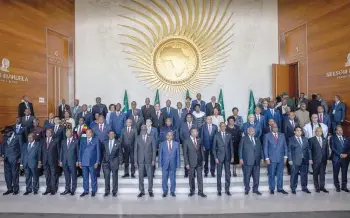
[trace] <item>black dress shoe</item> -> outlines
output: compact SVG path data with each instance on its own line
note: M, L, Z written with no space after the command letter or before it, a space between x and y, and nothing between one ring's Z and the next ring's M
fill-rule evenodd
M83 192L80 196L80 197L84 197L84 196L88 195L88 192Z
M117 197L117 193L113 193L112 195L113 197Z
M70 193L70 191L69 190L65 190L62 194L61 192L60 195L66 195Z
M296 193L295 189L294 191L293 189L291 193L295 195Z
M188 197L189 196L190 197L194 196L194 193L193 192L189 193Z
M134 174L131 174L131 178L136 178Z
M149 196L151 197L155 197L154 196L153 192L149 192Z
M167 193L163 193L162 197L164 198L167 197Z
M57 193L53 191L52 193L51 191L51 195L55 195Z
M274 195L274 190L270 190L270 194L273 195Z
M211 176L214 177L215 177L215 173L211 173Z
M19 193L19 191L15 191L14 193L13 191L13 195L18 195Z
M188 174L186 174L185 173L184 178L188 178Z
M105 192L104 197L108 197L109 195L109 193L106 193Z
M231 193L228 191L226 191L226 194L229 196L231 196Z
M45 192L41 194L43 195L47 195L51 193L51 191L45 191Z
M122 176L122 178L126 178L129 177L129 174L126 174Z
M139 193L137 197L140 198L145 195L142 191L141 193Z
M204 177L207 178L208 176L208 174L205 174Z
M254 192L252 192L260 196L262 195L262 193L258 191Z
M336 188L336 192L341 192L340 189L341 188Z
M95 197L96 193L94 192L92 192L91 197Z
M221 196L222 195L220 191L216 194L219 196Z
M72 196L76 195L75 194L75 192L73 191L69 194Z
M348 188L342 188L341 190L345 192L350 192Z
M325 193L329 193L329 191L324 188L320 189L322 191Z
M249 191L245 191L245 195L248 195L249 193Z
M203 198L206 198L208 196L203 193L200 193L197 195Z
M320 193L320 190L316 189L318 190L315 190L316 193Z
M276 191L279 193L286 195L289 193L287 192L286 191L282 189L283 190Z
M4 193L2 194L5 196L10 194L14 192L9 190Z
M176 196L174 192L171 192L171 196L173 197L177 197Z
M308 194L312 194L311 193L308 189L306 189L302 190L302 191Z
M237 173L235 172L233 172L233 177L237 177Z
M34 195L37 195L39 193L36 191L34 191Z

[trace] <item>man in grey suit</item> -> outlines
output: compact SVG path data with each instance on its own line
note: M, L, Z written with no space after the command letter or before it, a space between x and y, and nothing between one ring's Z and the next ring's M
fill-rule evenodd
M230 178L231 174L230 169L230 163L233 162L234 155L233 144L231 138L232 138L231 134L225 131L226 127L225 123L223 122L221 123L220 124L220 130L214 137L213 148L213 152L214 156L217 166L217 186L218 196L221 196L221 181L223 165L224 165L225 171L225 191L228 196L232 195L231 194L229 189L230 187Z
M138 114L138 110L137 109L133 110L133 115L128 118L132 121L132 127L136 129L137 131L138 136L140 133L141 127L144 122L143 118Z
M198 194L200 196L204 198L207 197L203 192L203 167L204 153L204 149L200 140L198 140L198 131L197 129L193 127L190 131L190 137L184 141L183 145L184 153L184 158L185 166L189 171L189 178L190 192L189 197L193 197L195 190L195 174L197 174Z
M141 128L141 134L136 138L135 142L134 155L135 167L139 167L139 188L140 192L138 196L139 198L145 195L144 186L144 170L146 170L148 179L148 190L150 197L153 197L153 166L155 165L156 157L156 147L155 140L152 136L147 134L147 129L146 125L142 125Z
M82 109L80 105L79 104L79 100L77 99L74 100L74 105L72 109L71 108L72 116L73 120L74 118L75 124L78 124L78 115L81 111L82 113Z
M132 121L131 119L127 119L125 128L123 129L120 138L121 136L121 141L123 152L123 158L125 166L124 169L125 173L123 177L121 178L125 178L129 177L129 165L131 162L131 177L135 179L135 175L134 154L134 146L137 135L137 131L136 129L132 127Z
M29 132L30 129L33 125L33 121L35 118L35 117L31 115L31 113L30 109L27 108L26 110L25 108L24 115L22 118L22 126L26 127Z
M260 175L260 163L263 163L264 160L263 155L263 149L260 138L255 137L255 131L254 127L248 127L248 134L241 139L239 146L239 151L240 163L242 166L244 177L243 179L245 188L245 195L248 195L250 188L250 178L253 177L253 193L258 195L262 194L258 191Z

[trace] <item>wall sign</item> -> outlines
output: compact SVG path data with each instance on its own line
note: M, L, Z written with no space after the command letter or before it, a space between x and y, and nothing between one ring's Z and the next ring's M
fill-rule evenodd
M343 68L345 69L336 70L338 71L327 72L326 74L326 78L332 78L336 77L334 78L339 79L349 78L350 76L350 68ZM350 53L348 53L347 58L347 62L345 63L345 67L350 67Z
M25 83L29 81L28 78L28 77L20 75L14 74L10 69L10 60L6 58L3 58L1 63L0 72L0 83L9 83L16 84L20 83L25 82Z

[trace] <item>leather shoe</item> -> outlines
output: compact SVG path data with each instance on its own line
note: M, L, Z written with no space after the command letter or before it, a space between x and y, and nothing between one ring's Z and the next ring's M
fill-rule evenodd
M4 193L2 194L5 196L10 194L14 192L9 190Z
M83 192L80 196L80 197L84 197L84 196L88 195L88 192Z
M70 195L73 196L75 195L75 192L71 192Z
M316 193L320 193L320 190L315 190Z
M207 178L208 176L208 174L205 174L204 177Z
M131 174L131 178L136 178L134 174Z
M141 193L139 193L137 197L140 198L145 195L142 191Z
M167 197L167 193L163 193L162 197L164 198Z
M341 192L340 189L341 188L336 188L336 192Z
M350 192L348 188L342 188L341 190L345 192Z
M122 178L126 178L129 177L129 174L126 174L122 176Z
M273 195L274 195L274 190L270 190L270 194Z
M292 190L292 194L294 194L295 196L296 192L295 190L294 190Z
M18 195L19 193L19 191L15 191L14 193L13 191L13 195Z
M329 191L324 188L320 189L322 191L325 193L329 193Z
M189 193L188 197L189 196L190 197L194 196L194 193L193 192Z
M188 174L186 174L185 173L184 178L188 178Z
M96 193L94 192L92 192L91 197L95 197Z
M214 177L215 177L215 173L211 173L211 176Z
M37 195L39 193L36 191L34 191L34 195Z
M174 192L171 192L171 196L173 197L177 197L176 196Z
M151 197L155 197L154 196L153 192L149 192L149 196Z
M47 195L51 193L51 191L45 191L45 192L41 194L43 195Z
M62 193L59 194L62 195L66 195L70 193L70 191L66 190Z
M289 193L287 192L286 191L282 189L283 190L279 190L278 193L280 193L286 195Z
M203 193L199 193L198 195L203 198L206 198L208 196Z
M260 196L262 195L262 193L258 191L254 192L252 192Z
M231 196L231 193L228 191L226 191L226 194L229 196Z
M109 195L109 193L106 193L105 192L104 197L108 197Z
M222 195L221 192L218 192L217 195L220 196Z
M57 193L53 191L52 193L51 191L51 195L55 195Z
M308 189L306 189L302 190L302 191L308 194L312 194L311 193Z
M113 197L117 197L117 193L113 193L112 195Z
M245 191L245 195L248 195L249 193L249 191Z

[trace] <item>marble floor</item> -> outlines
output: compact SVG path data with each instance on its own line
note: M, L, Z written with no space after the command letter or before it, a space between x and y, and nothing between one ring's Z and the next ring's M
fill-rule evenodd
M99 194L94 198L89 197L81 198L78 196L44 196L40 195L36 196L32 195L28 196L0 196L0 213L45 213L68 214L112 214L125 215L150 214L154 215L169 214L220 214L243 213L260 213L283 212L331 211L350 211L350 194L345 192L337 193L332 190L329 194L321 193L313 193L309 195L299 192L295 195L286 195L276 194L272 196L265 192L262 196L250 195L246 196L241 193L234 194L230 197L224 195L221 197L211 194L205 199L195 196L191 198L183 194L173 197L169 196L165 199L158 195L151 199L147 195L141 199L129 194L125 195L122 194L115 198L109 197L106 198Z

